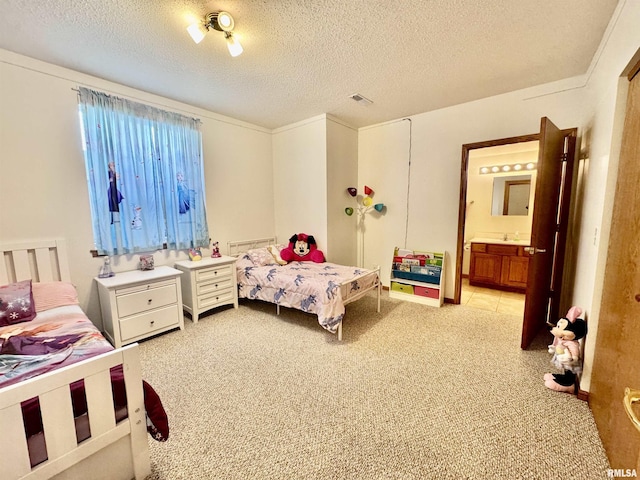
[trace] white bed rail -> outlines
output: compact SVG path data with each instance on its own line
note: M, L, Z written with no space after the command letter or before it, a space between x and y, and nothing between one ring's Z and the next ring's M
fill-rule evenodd
M0 437L0 450L2 454L2 478L6 480L21 479L48 479L66 470L104 448L128 436L131 445L133 470L136 479L142 479L151 473L148 448L141 368L138 346L134 344L39 376L23 382L0 389L0 423L2 430ZM47 450L48 459L32 468L30 461L22 413L21 402L35 397L39 399ZM91 437L77 444L70 389L70 384L84 378ZM116 424L112 394L110 368L123 364L124 379L127 402L128 418Z
M348 304L357 300L368 294L369 291L376 289L377 301L377 313L380 313L381 303L381 289L382 287L380 277L380 266L379 266L358 276L345 283L347 287L346 292L346 299L343 295L343 302L345 306ZM349 292L348 285L361 278L363 278L372 274L373 271L377 278L370 288L362 289L355 292ZM342 339L342 330L343 322L341 321L338 325L337 335L340 342Z

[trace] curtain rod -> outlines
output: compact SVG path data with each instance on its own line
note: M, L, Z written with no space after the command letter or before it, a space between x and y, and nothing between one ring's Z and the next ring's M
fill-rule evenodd
M150 101L133 96L111 91L104 89L111 95L122 97L133 101L145 103L150 106L166 108L172 111L192 118L201 117L218 122L249 130L255 131L261 133L271 134L271 132L266 132L259 128L261 127L255 128L249 125L243 125L223 119L204 114L200 115L188 110L167 105L157 102ZM79 88L70 87L71 90L79 93ZM91 89L97 87L85 87ZM203 121L199 118L196 118L201 122ZM196 108L200 109L202 108L196 107Z

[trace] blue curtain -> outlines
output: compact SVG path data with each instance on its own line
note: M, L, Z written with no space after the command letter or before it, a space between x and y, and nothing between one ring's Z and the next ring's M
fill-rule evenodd
M104 255L135 253L161 249L165 243L170 249L186 249L198 246L208 246L209 238L206 218L201 134L199 130L199 120L155 108L81 87L79 95L87 176L95 243L99 254Z

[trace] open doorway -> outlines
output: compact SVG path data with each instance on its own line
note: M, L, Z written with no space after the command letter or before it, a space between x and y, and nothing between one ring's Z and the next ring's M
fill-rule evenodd
M530 245L539 145L538 140L531 140L469 149L468 156L464 234L464 246L462 254L462 271L460 303L476 308L515 315L523 318L528 269L529 255L524 249Z
M471 152L478 149L534 141L538 141L537 175L531 227L531 238L527 247L525 240L521 245L509 245L494 241L471 243L471 251L479 254L475 263L472 255L469 277L487 283L516 286L526 289L521 348L528 348L537 334L551 323L549 319L558 319L565 266L565 255L567 232L571 208L571 195L576 163L577 128L559 129L548 117L541 117L540 134L529 135L473 144L462 145L461 189L459 212L459 221L454 303L460 304L466 221L467 216L469 167ZM501 167L493 166L482 170L497 173ZM509 241L508 232L502 232L504 241Z
M499 184L496 191L496 198L494 202L494 178L502 178L512 176L509 172L521 172L522 168L515 170L510 166L523 163L506 159L510 158L525 159L537 158L539 133L462 145L461 187L456 276L454 296L454 304L462 304L462 291L463 281L467 286L471 264L471 239L478 238L492 237L503 238L511 232L513 240L516 231L524 240L530 231L530 223L527 217L517 219L491 214L504 205L500 201ZM530 204L532 206L536 188L531 188ZM500 274L496 271L489 271L486 276L493 275L495 279ZM505 165L510 165L508 173L501 169ZM526 223L528 227L519 226ZM535 151L535 156L531 156L533 151ZM516 224L521 230L516 230Z

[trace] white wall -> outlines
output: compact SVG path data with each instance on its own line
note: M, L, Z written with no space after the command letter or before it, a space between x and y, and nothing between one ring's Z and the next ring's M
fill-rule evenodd
M93 281L103 260L91 256L89 252L94 248L83 154L80 140L77 95L72 89L82 85L200 118L202 125L208 224L212 238L220 242L221 250L226 251L226 241L273 235L274 218L271 145L271 132L265 129L73 71L0 50L0 218L0 242L62 237L66 240L71 260L71 277L79 292L81 305L97 326L101 327L101 318L96 288ZM120 256L113 259L112 265L115 272L135 268L139 256ZM185 252L160 251L154 254L156 264L171 264L174 260L187 258Z
M306 233L314 236L321 250L326 250L327 240L327 166L326 115L321 115L304 121L274 130L272 138L273 152L273 174L275 217L275 232L280 243L287 243L292 234Z
M319 248L332 263L355 264L356 254L355 215L349 218L344 212L344 208L351 205L349 196L346 192L347 187L357 184L358 135L357 130L329 115L324 114L304 121L273 130L273 150L276 232L279 241L285 244L292 234L302 232L314 235Z
M407 212L407 178L409 173L411 153L408 140L411 134L411 120L399 120L385 125L359 130L358 147L358 191L362 192L363 185L367 185L375 191L375 203L385 203L386 207L383 216L373 212L367 214L363 223L364 229L359 229L359 258L364 257L361 267L370 268L377 265L381 266L381 278L388 287L394 247L406 247L405 237ZM409 248L438 250L437 245L409 244ZM412 207L424 210L438 207L425 205L412 205Z
M328 222L327 229L328 241L325 254L328 260L334 263L349 265L356 265L357 261L356 228L356 216L346 216L344 209L348 207L354 207L353 198L347 193L346 188L352 186L357 186L358 136L357 130L342 123L328 115L326 124L327 132L327 218Z

